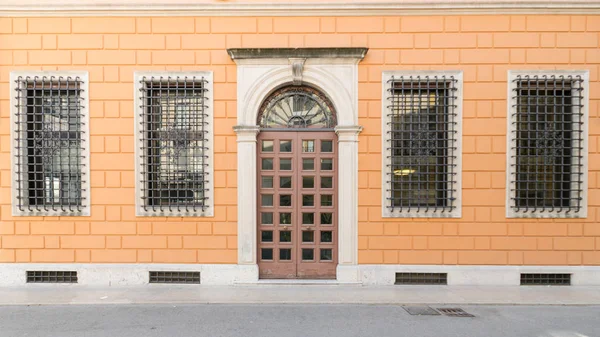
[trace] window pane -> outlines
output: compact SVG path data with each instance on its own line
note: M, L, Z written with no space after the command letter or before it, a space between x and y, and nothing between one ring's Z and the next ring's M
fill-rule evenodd
M261 187L264 188L273 188L273 176L262 176L261 179Z
M314 206L314 195L303 195L303 202L302 206Z
M263 140L262 143L262 152L273 152L273 140Z
M333 170L333 159L327 158L322 158L321 161L321 170L325 171L329 171Z
M333 151L333 142L330 140L322 140L321 143L321 152L326 153L334 152Z
M273 260L273 249L271 248L262 248L261 251L261 259L264 260Z
M302 159L303 165L303 170L314 170L314 159L312 158L304 158Z
M390 137L387 150L390 161L387 176L390 182L387 200L388 207L409 210L443 210L451 206L450 193L450 180L455 181L457 175L447 174L455 165L454 160L456 156L449 144L456 146L454 142L456 127L454 105L449 97L453 97L457 80L453 78L423 77L421 81L410 78L401 77L391 83L389 114Z
M292 250L288 248L284 248L286 249L280 249L280 260L285 260L283 261L291 260L291 258Z
M292 152L292 141L290 140L281 140L280 143L280 152Z
M329 249L320 249L320 260L325 261L331 261L332 259L332 249L328 248Z
M285 189L286 189L292 188L292 177L290 176L284 176L280 177L280 188Z
M273 159L271 158L263 158L262 161L262 166L261 164L262 170L273 170Z
M261 241L264 242L273 242L273 231L261 231Z
M314 145L314 140L303 140L302 145L302 152L307 153L311 153L315 152Z
M292 202L292 196L290 195L280 195L280 206L287 207L287 206L291 206Z
M309 225L314 224L314 213L302 213L302 224Z
M89 169L84 166L82 148L89 146L83 143L83 134L84 116L81 112L84 104L80 88L81 82L78 77L46 76L25 77L17 76L14 94L18 104L15 111L18 115L13 126L17 135L15 154L27 156L19 161L26 166L18 170L15 179L21 182L15 186L17 193L15 200L19 210L39 211L44 212L57 211L67 215L80 215L84 201L81 194L82 188L82 171Z
M333 242L333 236L332 231L321 231L321 242L324 243L329 243Z
M304 176L303 179L303 186L301 187L310 189L314 188L314 177L312 176Z
M332 188L333 186L333 177L321 177L321 188Z
M273 224L273 213L269 212L262 212L261 215L261 224Z
M279 242L284 243L288 243L292 242L292 232L290 231L280 231L280 238Z
M310 243L314 242L314 231L303 231L302 234L302 242L305 243Z
M516 114L513 134L516 144L515 172L511 177L516 189L511 208L525 212L542 211L578 211L581 206L581 184L574 184L572 179L578 177L581 167L577 163L581 161L574 153L582 143L581 123L577 122L579 115L573 111L581 108L574 103L573 95L582 95L571 87L582 85L576 79L559 77L550 79L533 76L517 82Z
M321 224L324 225L329 225L333 224L332 220L333 218L333 214L331 213L321 213L320 217L321 219Z
M314 260L314 250L312 249L302 249L302 260Z
M149 206L184 206L189 207L202 206L206 203L205 194L205 181L207 177L204 171L206 166L206 138L204 134L207 116L206 105L206 99L203 80L193 81L181 78L171 78L168 85L162 81L149 81L144 84L143 96L146 108L142 126L142 143L144 147L142 152L147 154L146 164L148 173L149 190L146 194Z
M280 213L280 219L279 224L282 225L291 225L292 223L292 214L290 213Z
M321 206L333 206L333 196L331 195L321 195Z
M290 158L280 158L280 170L285 171L293 170L292 169L292 159Z
M261 195L261 206L265 207L273 206L273 194L265 194Z

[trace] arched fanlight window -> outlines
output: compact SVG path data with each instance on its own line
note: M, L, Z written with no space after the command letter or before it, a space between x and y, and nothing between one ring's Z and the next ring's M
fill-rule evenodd
M287 86L277 90L265 99L261 107L258 120L261 128L277 129L286 128L333 128L336 124L336 120L333 105L324 94L313 88L306 86Z

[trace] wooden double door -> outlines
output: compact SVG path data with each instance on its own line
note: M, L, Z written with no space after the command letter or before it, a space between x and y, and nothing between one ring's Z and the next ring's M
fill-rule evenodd
M337 171L337 137L333 131L264 131L259 134L258 141L257 221L258 255L259 274L261 278L278 278L335 279L338 256Z

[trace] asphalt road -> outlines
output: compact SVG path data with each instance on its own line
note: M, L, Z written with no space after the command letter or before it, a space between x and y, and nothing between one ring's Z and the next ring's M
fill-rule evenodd
M288 336L333 337L374 336L379 337L398 336L425 337L527 336L544 337L600 337L600 307L584 306L461 306L466 311L476 316L472 318L439 316L411 316L401 306L391 305L213 305L75 305L53 306L0 306L0 337L22 336L91 337L108 336L112 337L151 336L169 337L188 336L284 337Z

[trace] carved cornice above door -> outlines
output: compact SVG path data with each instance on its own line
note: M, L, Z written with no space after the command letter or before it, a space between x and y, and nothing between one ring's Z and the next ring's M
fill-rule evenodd
M365 56L369 48L235 48L226 50L232 59L232 60L255 59L309 59L316 58L339 59L355 59L362 60Z

